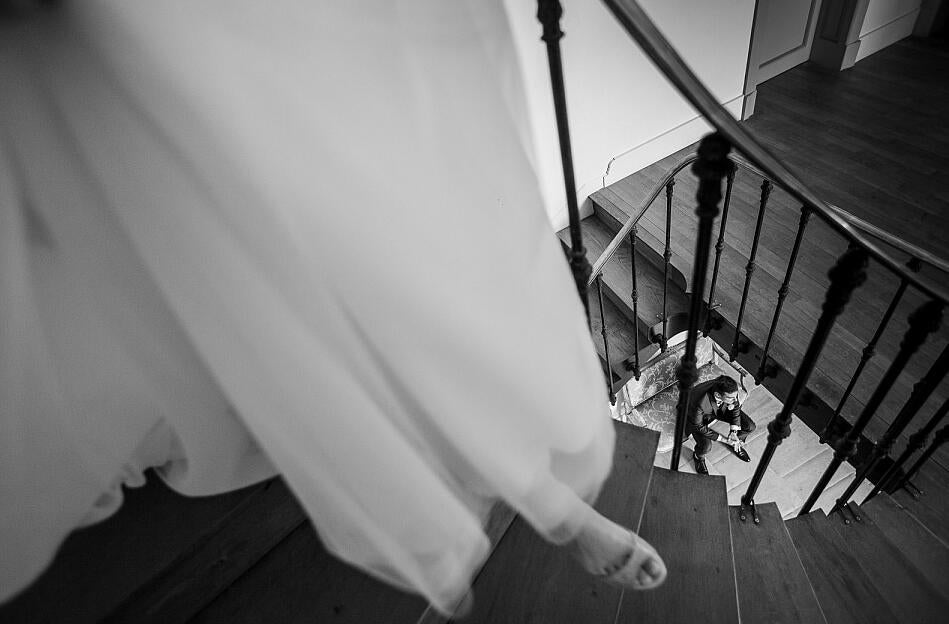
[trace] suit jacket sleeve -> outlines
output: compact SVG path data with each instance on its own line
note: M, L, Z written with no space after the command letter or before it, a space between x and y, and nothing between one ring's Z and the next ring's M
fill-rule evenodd
M719 434L710 428L704 422L704 416L705 412L703 404L706 395L703 391L699 396L694 399L689 413L691 428L696 433L714 441L718 439Z

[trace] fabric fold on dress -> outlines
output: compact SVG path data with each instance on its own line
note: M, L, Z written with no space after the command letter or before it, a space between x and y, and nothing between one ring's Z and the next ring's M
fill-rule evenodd
M282 473L332 553L389 582L426 596L438 609L449 613L488 554L482 523L491 502L502 497L551 542L569 541L611 467L613 432L600 366L559 243L548 225L534 175L511 37L501 2L224 2L135 4L100 0L67 5L52 16L10 30L0 53L0 81L18 86L1 94L0 228L1 337L0 495L25 502L20 511L0 510L4 552L25 534L38 513L51 515L35 539L0 562L0 600L29 581L137 454L159 463L169 485L188 495L215 493Z

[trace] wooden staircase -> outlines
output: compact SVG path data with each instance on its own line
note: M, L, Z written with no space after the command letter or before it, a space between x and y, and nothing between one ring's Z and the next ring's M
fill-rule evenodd
M829 622L943 622L949 603L949 546L911 512L884 493L857 510L861 520L843 524L851 515L813 513L784 522L773 502L759 505L761 524L739 520L738 508L727 505L724 479L671 471L646 465L659 440L656 432L616 422L617 440L613 471L596 506L599 511L617 522L635 528L661 552L670 571L666 584L651 592L622 591L602 584L584 574L565 552L541 541L520 518L514 521L474 584L474 611L458 623L689 622L800 623Z
M820 313L820 308L828 283L827 272L846 247L846 241L817 219L809 220L784 309L769 355L787 370L795 373ZM900 282L886 271L871 269L870 278L855 294L836 325L808 385L831 409L836 407ZM768 334L777 297L800 220L800 205L783 190L775 186L768 201L742 326L742 339L762 347ZM761 177L740 168L735 177L715 294L716 315L730 324L736 322L758 214ZM602 250L651 189L674 164L696 149L692 145L590 196L595 214L582 222L590 234L583 239L588 249ZM691 276L694 248L696 179L686 170L676 177L672 210L670 283L677 296L668 303L669 312L686 311L686 276ZM906 315L926 299L911 288L905 295L841 413L848 422L856 420L877 383L895 355L906 328ZM877 440L912 393L913 384L921 378L949 340L949 323L944 323L940 331L924 344L900 376L868 428L867 435ZM645 280L648 288L661 277L665 230L664 197L659 197L639 221L638 254L640 282ZM603 281L625 304L616 304L631 315L631 278L620 274L629 272L628 241L621 255L608 264ZM921 410L931 414L949 395L940 388ZM744 352L740 356L750 370L756 370L761 362ZM943 451L936 459L949 468L949 453ZM944 280L944 275L924 273L936 284ZM647 291L645 304L657 294L655 288ZM732 334L720 341L727 349L732 343ZM898 250L886 248L895 257L907 260ZM717 239L720 220L713 231ZM712 248L709 266L715 261ZM591 262L599 256L590 253Z

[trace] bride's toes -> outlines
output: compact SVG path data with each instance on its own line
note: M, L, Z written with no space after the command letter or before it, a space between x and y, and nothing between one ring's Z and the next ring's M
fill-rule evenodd
M641 567L637 579L642 589L650 589L659 585L664 581L667 573L664 563L660 557L656 554L651 558L646 560Z
M625 564L604 579L609 583L631 589L640 590L652 589L659 586L665 579L667 573L665 565L661 558L651 545L634 533L629 532L631 553L625 556Z

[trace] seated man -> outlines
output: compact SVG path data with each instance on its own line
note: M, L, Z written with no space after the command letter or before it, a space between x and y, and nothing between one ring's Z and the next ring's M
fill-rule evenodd
M726 375L722 375L715 379L700 383L693 387L690 403L689 418L687 422L687 430L692 436L695 442L694 455L696 472L700 474L709 474L704 458L713 441L719 441L729 445L737 456L746 463L752 460L743 447L745 439L756 427L755 423L741 411L741 407L738 397L738 383ZM730 431L727 437L721 435L708 426L717 419L730 424Z

